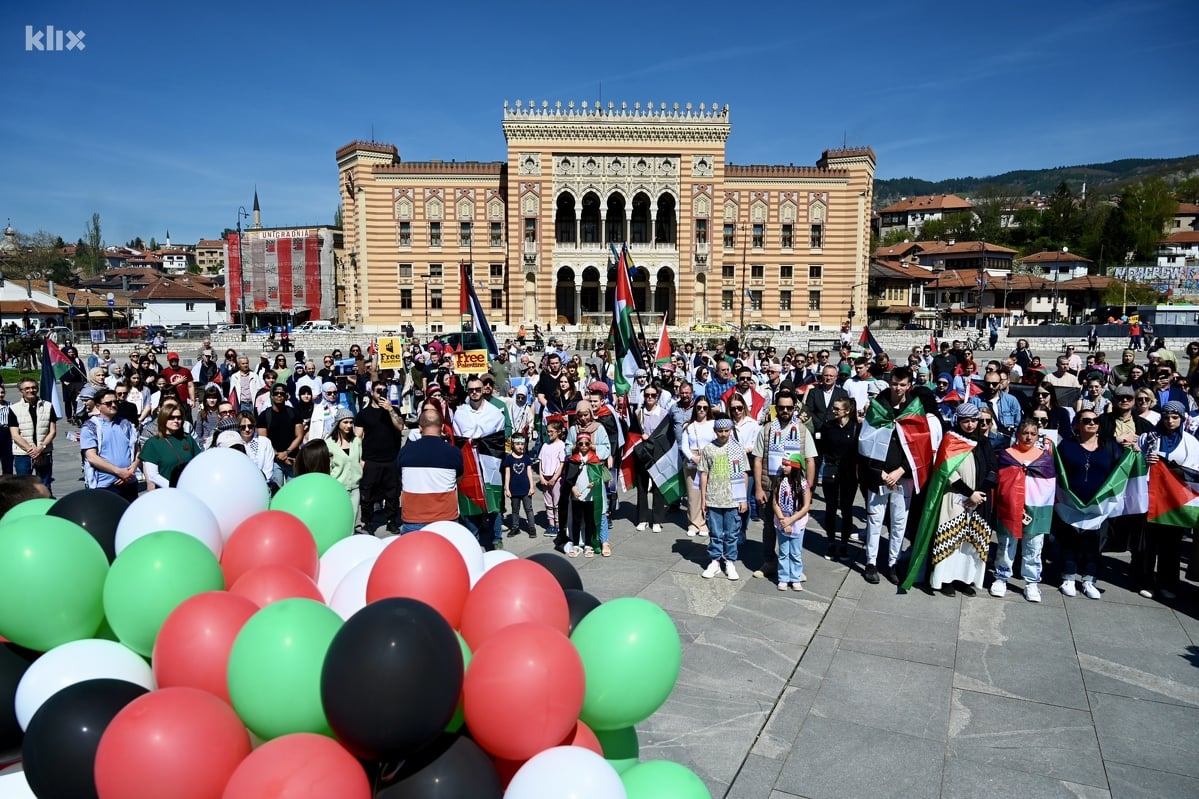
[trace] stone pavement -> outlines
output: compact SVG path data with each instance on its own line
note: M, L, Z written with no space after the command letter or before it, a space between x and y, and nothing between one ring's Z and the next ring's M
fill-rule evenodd
M1005 598L930 595L918 590L899 597L891 584L867 585L860 568L822 559L825 538L818 522L811 525L805 541L805 592L778 592L773 582L749 576L760 555L760 526L751 524L740 581L701 578L707 539L687 539L675 513L660 534L634 530L625 501L612 534L613 558L574 559L587 589L602 600L633 595L649 598L667 610L678 626L684 649L679 682L665 706L638 727L643 759L667 758L694 768L716 797L743 799L898 797L1164 797L1199 796L1199 589L1184 581L1178 599L1167 604L1141 598L1123 581L1128 555L1106 555L1101 600L1066 599L1047 582L1040 605L1025 602L1016 579ZM77 456L61 432L55 450L58 496L81 487ZM549 540L522 536L504 540L516 554L550 550ZM814 519L824 519L818 492Z

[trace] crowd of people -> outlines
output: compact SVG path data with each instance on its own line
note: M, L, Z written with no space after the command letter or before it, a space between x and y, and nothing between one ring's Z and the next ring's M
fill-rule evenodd
M1105 518L1096 497L1125 454L1199 470L1199 342L1191 342L1180 358L1157 340L1142 361L1132 349L1110 366L1102 352L1083 354L1071 345L1047 367L1022 339L1008 357L982 361L959 340L920 346L893 362L887 353L856 355L844 341L838 350L747 349L734 338L713 352L685 343L667 359L624 376L605 344L588 353L570 352L551 337L541 349L509 339L483 373L458 373L453 349L438 340L409 344L400 369L379 369L373 352L358 345L309 358L303 351L252 358L231 348L218 359L207 341L186 368L177 353L137 349L121 364L95 344L85 361L71 346L64 350L74 367L63 379L86 485L134 499L140 491L172 486L190 461L209 447L234 447L253 459L273 491L307 471L331 473L354 498L357 531L407 532L439 520L461 520L487 549L501 547L506 536L550 537L555 548L571 557L610 557L612 519L630 517L638 532L661 533L675 518L688 538L708 539L703 578L739 579L739 562L784 590L803 590L803 552L858 565L866 582L971 594L986 587L1001 598L1019 565L1025 599L1040 602L1044 554L1058 571L1061 593L1099 599L1103 549L1130 547L1133 588L1148 597L1170 600L1178 589L1185 529L1147 522L1144 511ZM33 380L22 380L19 401L0 403L10 441L0 462L6 473L36 475L50 489L53 467L49 454L60 421ZM1055 497L1065 489L1076 499L1076 517L1054 512ZM813 514L827 540L803 545ZM860 497L867 514L860 530L854 512ZM759 525L761 546L744 547ZM815 496L823 500L823 514L811 512Z

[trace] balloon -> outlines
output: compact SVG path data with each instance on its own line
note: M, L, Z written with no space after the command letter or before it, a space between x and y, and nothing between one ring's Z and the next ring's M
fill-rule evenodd
M583 722L577 721L575 727L558 745L563 746L575 746L588 749L602 756L604 752L601 744L596 734Z
M289 598L304 598L323 603L323 597L312 578L295 568L284 565L263 565L249 570L240 576L230 589L230 593L245 597L261 607Z
M153 675L148 664L131 650L119 643L103 640L90 639L71 642L52 649L34 662L25 673L18 686L14 701L18 722L26 730L34 714L50 697L67 686L89 680L106 678L126 681L153 690L155 686Z
M549 796L569 797L573 799L625 799L626 793L619 774L600 756L589 750L578 747L554 747L541 752L525 763L512 779L505 794L505 799L544 799Z
M119 640L135 652L148 657L152 653L156 636L164 621L179 604L191 596L223 588L223 578L216 557L200 541L185 534L171 531L161 531L139 538L124 549L111 566L104 588L103 599L106 618Z
M23 766L28 783L38 797L96 797L94 772L96 753L103 733L119 711L136 698L148 693L145 687L120 680L98 679L81 682L67 687L48 699L31 720L23 745Z
M96 754L95 779L100 799L218 799L239 763L251 753L249 734L231 708L209 693L186 687L173 687L151 692L132 701L113 718L101 740Z
M623 728L605 731L595 731L596 738L601 744L605 759L621 774L639 762L639 743L635 727L630 726Z
M0 753L14 749L20 745L22 740L22 729L17 720L15 709L15 698L19 683L37 654L21 648L11 643L2 643L0 647Z
M583 668L576 651L565 634L539 623L521 623L504 627L474 651L463 689L466 724L472 736L484 749L498 757L511 760L527 759L546 748L555 746L575 730L584 695Z
M108 563L101 546L78 525L55 517L41 517L34 523L19 522L0 525L0 634L15 643L39 651L46 651L67 642L91 637L99 627L103 617L102 594Z
M524 559L501 563L482 577L469 594L462 615L461 632L474 653L494 633L508 625L529 621L544 623L566 635L569 630L569 612L563 591L548 571L539 565Z
M681 642L673 621L659 606L645 599L626 597L603 603L580 622L571 637L586 670L586 696L580 718L594 730L608 730L635 725L647 718L665 702L677 679L681 662Z
M178 489L194 496L207 506L217 522L223 540L227 541L237 526L252 515L267 510L270 503L270 492L262 471L239 452L225 448L211 448L201 453L190 462L179 478Z
M227 539L221 557L221 565L227 587L231 586L246 572L255 567L267 565L283 565L295 568L315 580L318 574L319 560L314 540L309 530L299 519L285 512L267 510L250 516L235 528Z
M334 478L329 475L320 473L309 473L288 481L270 501L270 509L288 512L300 519L310 530L317 545L318 553L323 554L336 542L351 535L353 531L354 511L348 491Z
M465 722L463 701L461 693L453 716L446 727L445 732L451 733L459 731ZM456 637L463 657L463 668L464 674L469 668L472 656L471 650L459 632L455 632Z
M198 498L178 488L165 488L146 492L140 496L127 508L118 525L115 540L115 550L118 555L135 540L151 533L166 530L179 531L198 539L208 547L216 557L220 557L223 544L217 520L205 504Z
M367 603L390 597L406 597L419 600L431 606L443 616L452 628L458 628L470 586L469 573L456 548L445 538L429 531L415 531L402 536L395 544L387 546L375 562L367 583L366 598Z
M472 588L484 574L483 555L477 537L463 526L455 522L439 521L427 525L424 529L442 536L450 540L458 550L467 566L470 576Z
M57 500L45 497L37 497L18 503L0 518L0 523L12 521L19 519L46 515L53 506Z
M430 743L440 735L453 715L462 689L463 659L457 637L443 617L427 604L408 598L386 598L370 604L346 621L329 646L320 680L320 695L331 729L346 748L357 757L371 760L402 759Z
M297 733L277 738L258 747L237 767L225 788L221 799L264 799L336 797L340 799L372 799L371 785L366 773L359 762L335 741L324 736L308 733Z
M483 564L485 573L501 563L511 560L519 559L517 555L509 550L497 550L488 551L483 553Z
M184 601L169 615L161 627L153 648L152 667L157 684L161 687L186 686L204 690L231 704L228 688L227 671L229 656L237 635L248 620L259 610L259 606L247 598L222 591L212 591L199 594Z
M375 794L377 799L428 799L458 797L469 797L473 799L501 799L503 792L499 778L490 759L475 742L464 736L447 734L404 761L396 775L388 779L384 787Z
M331 547L320 557L317 584L326 601L330 602L338 585L353 567L365 560L373 560L385 549L385 542L373 536L367 535L353 535L338 542Z
M100 492L88 489L81 489L58 499L45 515L67 519L83 527L101 546L110 564L115 558L115 536L120 519L130 504L126 499L110 491Z
M345 621L353 615L366 606L366 590L371 572L374 566L374 560L367 560L359 563L340 581L328 605Z
M585 616L601 604L600 600L587 592L579 589L566 589L565 594L568 604L570 623L571 634Z
M621 774L621 779L625 787L629 799L711 799L711 795L703 781L691 770L679 764L663 760L656 760L638 764L633 766Z
M564 590L572 589L577 590L583 590L583 583L577 571L567 558L555 552L539 552L527 556L525 559L539 564L549 571Z
M245 624L236 638L229 658L228 687L233 706L247 727L262 739L267 740L295 732L329 733L329 728L321 703L321 669L328 649L342 622L331 609L311 599L284 599L261 609Z

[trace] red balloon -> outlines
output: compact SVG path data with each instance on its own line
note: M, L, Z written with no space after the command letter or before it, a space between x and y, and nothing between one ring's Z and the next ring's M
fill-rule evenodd
M416 531L406 534L385 548L376 561L367 582L366 598L368 603L386 598L399 597L416 599L430 605L448 621L451 627L457 629L461 621L463 608L470 590L470 578L468 569L457 549L449 540L432 532Z
M230 593L242 596L257 604L260 608L281 600L291 598L306 598L325 604L324 598L313 579L299 570L289 566L275 565L265 565L251 569L243 574L230 589Z
M226 587L230 587L247 571L263 565L280 565L291 566L315 580L318 574L319 557L315 540L306 525L292 514L276 510L266 510L249 517L236 527L225 544L220 559Z
M101 738L96 754L95 777L98 796L102 799L220 799L223 789L238 765L251 751L250 735L232 708L209 693L189 687L175 687L153 691L134 700L115 716Z
M563 590L547 569L532 561L518 559L503 562L485 573L469 593L462 615L460 631L473 652L500 629L523 622L539 622L568 636L570 622L569 609Z
M309 733L294 733L274 739L260 746L239 765L226 786L222 799L324 799L329 796L341 799L370 799L372 792L370 782L360 763L337 742L325 736Z
M160 688L186 686L206 691L231 705L227 684L227 664L235 638L249 618L259 610L259 605L245 597L222 591L211 591L192 596L176 607L164 622L154 644L152 666L156 682Z
M557 746L575 746L588 749L603 757L604 753L600 742L594 732L583 721L578 721L575 729L570 732L565 739L558 743Z
M471 735L481 747L497 757L509 760L525 760L545 749L557 745L575 730L584 695L584 673L581 660L570 640L561 632L539 623L520 623L501 630L474 652L464 682L464 715Z

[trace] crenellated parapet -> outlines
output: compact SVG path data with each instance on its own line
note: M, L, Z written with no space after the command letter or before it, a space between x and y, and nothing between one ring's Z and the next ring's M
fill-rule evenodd
M599 103L554 102L542 101L539 107L534 101L525 102L517 99L514 104L504 103L502 127L508 142L563 141L586 142L634 142L725 143L730 132L729 107L700 103L697 108L690 103L657 104L636 102L632 104L609 102L606 107Z

